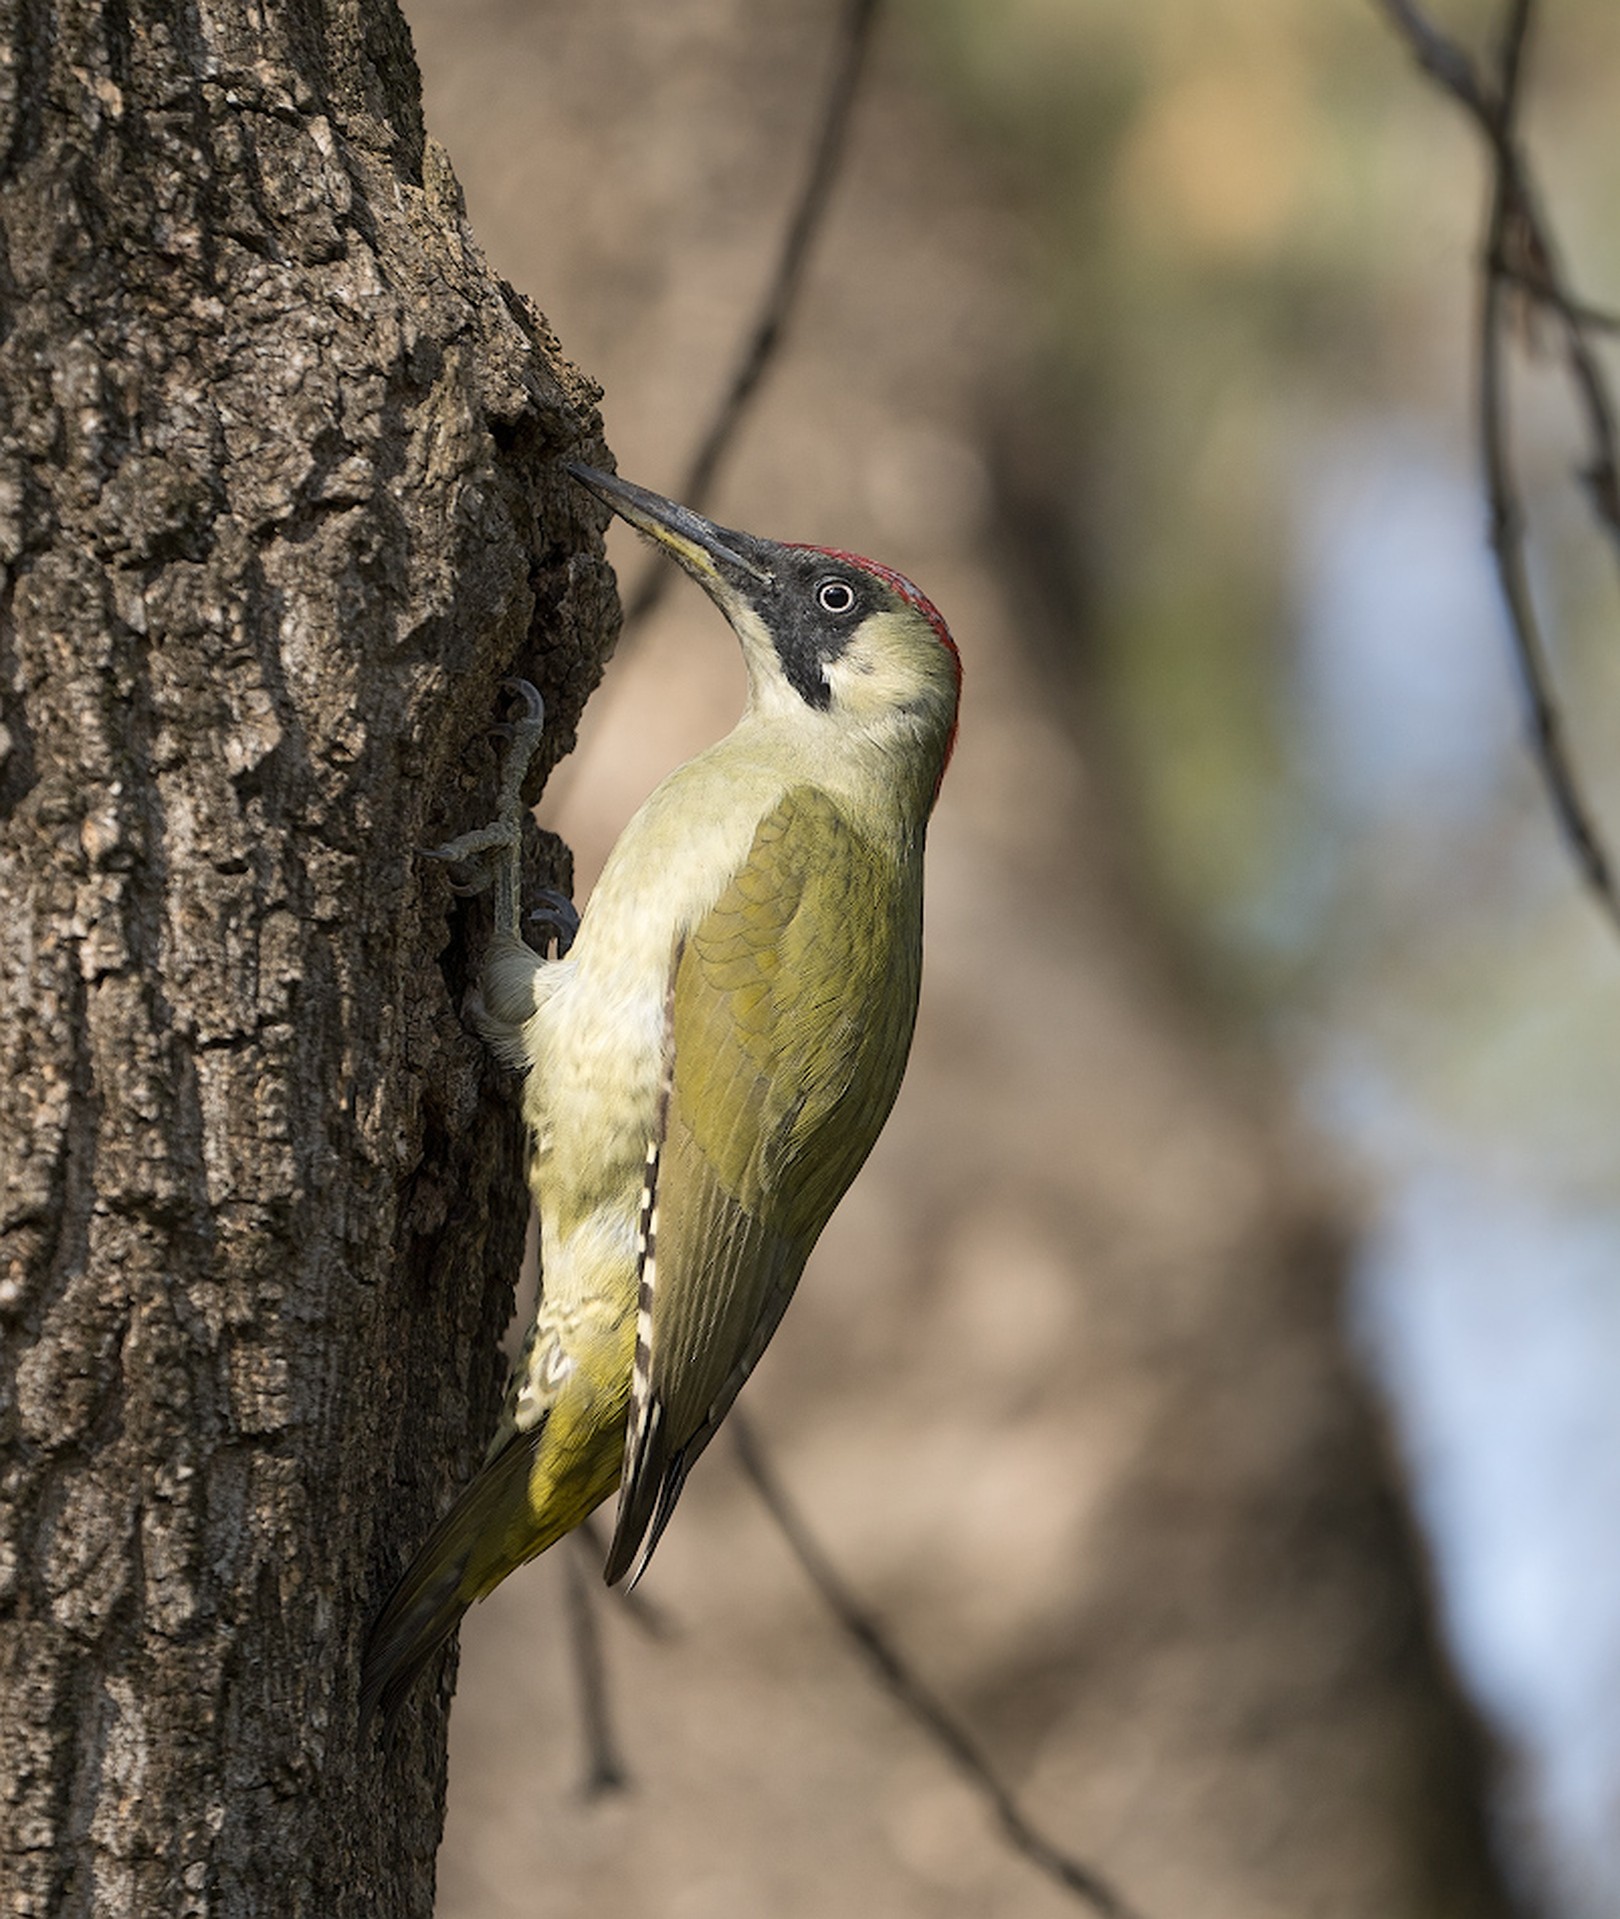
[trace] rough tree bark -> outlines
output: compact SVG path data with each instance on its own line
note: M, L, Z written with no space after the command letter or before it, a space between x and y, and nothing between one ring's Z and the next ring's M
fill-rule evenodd
M488 1427L524 1219L515 1121L456 1012L480 910L447 921L448 886L412 849L475 822L493 790L485 729L514 670L542 685L554 716L548 760L564 749L613 629L611 581L560 458L601 452L594 398L531 308L491 276L467 232L449 162L424 134L410 40L391 0L5 0L0 6L0 411L0 1010L0 1909L9 1914L426 1915L443 1803L443 1703L413 1706L390 1753L355 1737L357 1650L380 1593Z

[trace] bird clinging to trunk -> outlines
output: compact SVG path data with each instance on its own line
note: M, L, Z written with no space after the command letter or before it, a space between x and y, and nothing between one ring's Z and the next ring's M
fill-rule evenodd
M564 957L544 959L521 937L521 785L543 721L538 695L523 687L529 715L510 730L499 820L438 850L441 857L487 861L496 882L496 927L474 1017L498 1052L521 1069L541 1234L542 1294L486 1463L432 1532L372 1628L362 1680L362 1714L392 1713L468 1605L619 1493L606 1579L639 1578L687 1479L775 1330L817 1238L870 1151L897 1095L910 1046L920 986L924 833L955 738L961 662L942 617L907 579L879 564L831 549L779 543L719 527L686 508L608 475L575 465L574 477L671 554L717 603L740 640L750 680L746 710L732 733L666 778L617 841Z

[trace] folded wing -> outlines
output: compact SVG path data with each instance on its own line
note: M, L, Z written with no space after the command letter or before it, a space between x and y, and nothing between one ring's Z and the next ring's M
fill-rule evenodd
M688 1469L711 1437L773 1334L817 1236L876 1141L899 1088L914 1024L920 972L921 900L909 864L863 837L824 791L802 786L791 790L761 822L746 861L675 956L670 1004L671 1079L661 1138L653 1143L643 1224L642 1321L617 1525L605 1574L611 1582L642 1570L675 1506Z

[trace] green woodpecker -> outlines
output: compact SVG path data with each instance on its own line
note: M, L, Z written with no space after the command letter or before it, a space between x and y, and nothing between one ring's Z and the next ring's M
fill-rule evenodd
M542 959L519 934L520 787L543 717L531 688L529 718L510 729L499 821L437 852L494 866L497 927L474 1016L492 1045L526 1074L522 1094L540 1222L543 1292L486 1463L435 1529L372 1628L362 1682L363 1713L392 1712L468 1606L619 1493L605 1578L640 1577L686 1481L778 1324L816 1239L870 1151L897 1095L912 1036L920 980L924 833L955 738L961 664L942 616L910 582L887 568L836 550L781 544L717 526L684 507L606 474L571 466L575 477L671 554L713 598L739 637L750 681L746 710L732 733L665 779L616 842L565 957Z

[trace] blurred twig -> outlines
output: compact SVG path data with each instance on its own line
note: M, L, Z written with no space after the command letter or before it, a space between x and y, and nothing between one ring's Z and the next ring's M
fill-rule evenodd
M586 1770L581 1790L589 1801L627 1788L630 1782L613 1729L596 1601L586 1569L579 1553L567 1552L564 1556L569 1628L575 1672L580 1685L581 1716L586 1746Z
M976 1741L946 1705L914 1673L871 1614L850 1591L809 1530L764 1457L750 1422L734 1408L728 1422L740 1464L797 1562L846 1635L851 1639L901 1708L947 1756L963 1778L986 1801L1012 1848L1081 1902L1110 1919L1137 1919L1134 1908L1094 1869L1058 1847L1031 1823Z
M645 1637L655 1642L667 1642L679 1636L679 1627L671 1613L639 1586L632 1590L623 1584L610 1589L613 1601ZM607 1545L597 1525L595 1515L590 1515L582 1522L573 1535L587 1558L593 1560L598 1572L607 1558Z
M1528 576L1524 512L1511 449L1508 418L1507 326L1509 297L1514 292L1553 316L1561 335L1565 366L1585 427L1589 453L1581 477L1594 517L1620 553L1620 458L1617 454L1616 412L1606 373L1588 335L1615 328L1615 318L1578 299L1568 287L1548 218L1542 208L1518 134L1526 49L1535 14L1535 0L1507 0L1493 75L1486 77L1470 54L1426 17L1414 0L1377 0L1426 73L1467 111L1492 151L1492 189L1481 262L1479 330L1479 435L1489 514L1489 537L1528 706L1533 748L1556 817L1582 878L1607 916L1620 926L1620 898L1614 863L1585 796L1571 755Z
M589 1801L630 1787L633 1782L614 1731L610 1684L599 1618L595 1609L601 1597L594 1578L605 1558L605 1545L592 1517L587 1517L569 1538L566 1565L568 1623L573 1665L579 1684L582 1727L586 1746L586 1767L581 1793ZM668 1613L640 1592L627 1593L622 1586L613 1589L613 1598L623 1612L647 1637L660 1643L672 1639L677 1631Z
M746 410L782 338L795 301L812 241L820 227L844 150L850 116L869 48L879 0L848 0L838 50L809 166L781 242L776 268L735 365L729 385L674 497L694 509L703 510L719 467L735 437ZM655 560L643 575L627 609L623 626L627 629L643 620L663 596L674 569Z
M775 273L767 286L725 392L673 496L698 511L706 506L716 473L736 437L748 407L784 335L811 246L823 218L843 155L850 117L868 55L880 0L848 0L831 78L806 174L782 237ZM676 570L666 559L652 557L625 603L619 644L643 622L661 600ZM579 774L583 756L577 750L553 774L546 790L553 806L566 798ZM598 716L621 681L613 678L595 697Z

